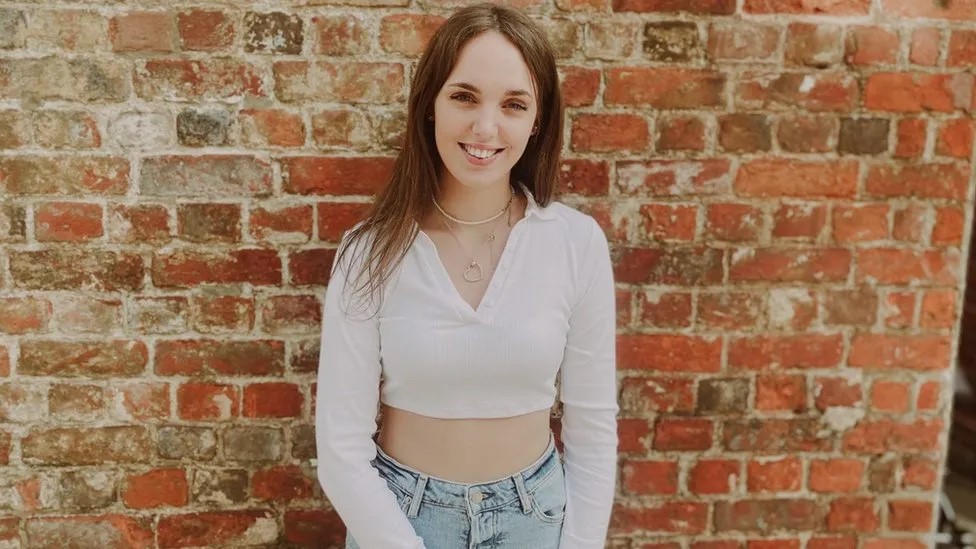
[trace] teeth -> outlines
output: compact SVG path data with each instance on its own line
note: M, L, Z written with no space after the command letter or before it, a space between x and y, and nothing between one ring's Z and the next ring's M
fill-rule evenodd
M479 149L471 147L467 145L462 145L465 150L470 154L475 157L483 159L488 158L494 155L499 151L493 150Z

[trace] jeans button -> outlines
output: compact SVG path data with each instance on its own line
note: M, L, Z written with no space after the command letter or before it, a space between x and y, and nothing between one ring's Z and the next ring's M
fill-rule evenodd
M479 490L476 489L471 491L470 495L472 502L479 503L485 499L485 495Z

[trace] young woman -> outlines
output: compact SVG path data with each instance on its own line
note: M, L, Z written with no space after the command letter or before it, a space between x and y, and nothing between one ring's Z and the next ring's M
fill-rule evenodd
M562 106L554 57L543 32L524 13L486 3L459 10L439 28L417 66L408 103L406 137L388 186L379 194L367 218L343 236L325 298L316 412L318 474L322 488L348 529L347 547L454 549L467 548L560 549L603 548L616 485L615 297L608 244L593 218L552 200L563 130ZM559 375L563 456L556 450L549 421ZM375 439L379 410L383 426Z

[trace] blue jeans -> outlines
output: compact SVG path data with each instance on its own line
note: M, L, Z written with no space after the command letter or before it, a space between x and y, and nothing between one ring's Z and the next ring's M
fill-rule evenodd
M563 465L551 435L549 446L538 460L521 471L499 480L472 484L458 483L436 478L399 463L377 448L377 457L372 463L395 495L402 510L428 549L558 549L566 502ZM347 534L346 549L360 549L354 539Z

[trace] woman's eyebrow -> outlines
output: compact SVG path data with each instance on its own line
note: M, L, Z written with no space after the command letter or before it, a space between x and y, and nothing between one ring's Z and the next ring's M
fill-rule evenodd
M455 82L448 85L468 90L475 93L481 93L481 91L475 86L469 83L463 82ZM505 95L514 96L521 96L532 97L531 93L525 90L519 89L514 90L508 90Z

